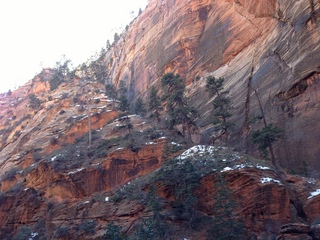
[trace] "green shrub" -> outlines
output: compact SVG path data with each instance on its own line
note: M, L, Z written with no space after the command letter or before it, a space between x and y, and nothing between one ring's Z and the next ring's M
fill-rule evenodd
M86 234L90 235L94 235L96 232L96 228L95 230L97 223L95 221L91 220L86 220L88 221L83 222L78 226L79 230L83 231Z
M115 222L110 222L111 223L108 223L106 232L103 236L102 239L111 240L120 240L124 239L121 234L121 226L118 226L113 223Z
M57 229L55 234L57 238L60 238L69 236L70 232L70 228L68 227L61 227Z
M32 93L29 97L29 104L30 108L35 109L39 108L41 104L41 101L33 94Z
M55 137L51 137L50 140L50 144L53 145L57 145L59 141L58 142L58 138Z
M27 240L31 239L32 235L30 234L32 233L30 229L26 226L21 226L23 227L19 227L16 235L13 239L14 240Z

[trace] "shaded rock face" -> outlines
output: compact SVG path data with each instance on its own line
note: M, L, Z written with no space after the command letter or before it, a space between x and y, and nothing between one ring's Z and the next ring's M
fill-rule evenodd
M317 145L320 126L317 120L320 116L316 110L319 100L319 93L320 50L319 46L320 36L320 1L291 1L235 0L230 1L222 0L212 1L152 0L144 12L135 19L129 29L107 54L107 64L110 71L110 76L116 85L120 80L128 81L128 98L146 97L151 86L160 87L160 78L165 72L173 71L180 74L188 83L188 94L192 103L201 113L198 123L202 130L207 128L211 122L210 118L212 109L210 98L204 90L206 76L211 75L225 78L225 86L230 92L233 108L233 119L236 124L237 134L232 135L233 143L241 149L253 150L245 143L251 128L248 121L252 116L261 114L253 91L258 90L268 123L273 122L285 131L285 140L279 144L276 153L282 165L289 167L293 165L298 169L303 169L301 158L305 157L308 171L315 176L320 168L317 158L320 153Z

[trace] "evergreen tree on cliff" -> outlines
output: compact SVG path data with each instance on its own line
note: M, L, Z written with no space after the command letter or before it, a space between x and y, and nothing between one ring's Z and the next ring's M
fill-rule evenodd
M160 112L163 110L161 104L160 97L158 96L158 92L155 87L152 87L150 91L149 98L148 106L148 110L151 112L150 117L150 118L155 120L158 122L160 122Z
M163 89L165 94L164 93L163 99L166 100L166 108L168 115L167 124L169 129L171 129L177 125L182 125L183 134L185 135L185 131L186 131L188 142L192 144L191 132L192 128L195 129L196 125L195 120L198 115L197 111L193 107L189 106L189 104L185 96L185 89L186 87L183 79L177 74L172 73L168 73L163 76L161 80Z
M214 113L213 122L215 132L220 133L214 138L213 142L217 139L223 137L221 136L225 136L225 141L227 145L227 143L229 132L232 128L234 124L228 120L231 116L230 109L231 109L230 105L230 101L227 97L228 91L224 91L223 82L224 84L224 78L216 78L213 76L208 76L206 82L206 87L209 92L211 96L215 96L214 100L213 101L213 115Z

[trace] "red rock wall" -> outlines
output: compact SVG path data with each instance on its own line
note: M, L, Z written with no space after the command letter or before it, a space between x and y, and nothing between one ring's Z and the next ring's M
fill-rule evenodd
M256 97L253 93L253 89L258 90L268 122L272 122L285 130L285 140L278 147L276 153L283 166L301 168L300 164L304 155L310 172L315 176L320 168L317 158L320 153L316 140L320 130L320 124L314 120L320 118L319 112L311 106L316 106L319 101L318 92L318 76L314 83L307 86L307 91L300 91L291 99L279 99L278 95L289 91L307 78L319 72L320 52L319 46L320 38L320 2L305 0L301 1L227 0L176 1L170 0L151 0L147 8L133 22L129 29L107 54L111 79L117 84L121 80L127 81L129 88L129 98L146 97L151 86L161 87L159 80L164 73L171 71L178 73L188 81L188 94L192 103L201 113L198 123L202 130L206 129L211 122L210 114L212 110L211 100L205 90L205 76L212 75L226 78L225 86L230 92L233 108L233 119L236 125L237 133L232 135L234 145L243 150L248 146L245 140L248 136L240 130L248 124L245 120L260 113ZM252 68L253 72L251 89L248 88L248 80ZM290 154L293 150L298 150L301 154ZM196 82L196 76L203 77ZM249 102L247 110L244 102ZM247 150L252 151L252 145Z

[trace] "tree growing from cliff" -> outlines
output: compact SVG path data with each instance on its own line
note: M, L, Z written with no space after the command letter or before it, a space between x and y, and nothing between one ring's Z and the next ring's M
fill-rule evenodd
M120 38L120 37L117 32L116 34L115 32L114 37L114 43L116 43Z
M196 109L190 106L185 96L185 84L183 79L177 74L172 73L168 73L163 76L161 80L163 89L165 93L162 99L166 101L166 108L168 116L167 123L168 128L171 129L175 126L182 124L183 135L185 135L186 130L188 142L192 144L191 131L196 129L196 125L195 120L198 115Z
M145 104L144 103L142 98L140 96L135 103L134 109L134 113L142 116L145 116L146 112Z
M105 85L106 93L105 93L108 97L112 99L112 106L113 110L115 107L115 103L114 105L115 100L117 97L117 92L113 84L109 83Z
M37 109L39 106L40 108L41 102L34 94L31 94L29 97L29 104L30 108L35 109Z
M71 62L71 60L65 60L64 63L61 64L61 62L56 62L56 65L54 69L53 68L53 73L51 78L49 81L50 85L50 89L51 91L56 89L66 80L67 76L69 73L70 72L69 65Z
M213 122L215 133L216 131L218 135L214 137L213 142L219 138L225 137L225 141L227 145L227 143L229 132L232 128L234 124L228 120L232 116L230 110L231 109L230 104L230 99L227 97L228 91L224 91L223 82L224 84L224 78L216 78L213 76L209 76L206 80L206 88L210 95L215 97L213 101Z
M120 101L119 105L119 109L122 111L128 111L129 109L129 102L126 95L127 91L127 88L125 83L122 79L119 84L118 91L119 101Z
M155 120L158 122L160 122L160 113L163 109L162 110L160 98L158 95L158 92L156 88L153 86L150 91L148 103L148 109L151 113L150 114L150 118Z
M95 61L93 61L90 65L91 70L92 74L92 78L96 81L100 83L104 84L107 78L108 74L107 68L106 67L104 63L105 52L107 52L102 47L99 58Z
M262 156L266 159L268 159L268 153L267 148L269 152L273 166L278 169L278 163L277 163L273 148L273 143L279 139L283 136L283 130L279 128L271 123L267 123L266 117L263 109L261 100L257 90L255 88L254 91L258 101L259 107L261 113L261 117L263 122L263 127L260 129L256 130L252 132L251 136L253 143L258 144L258 148Z

